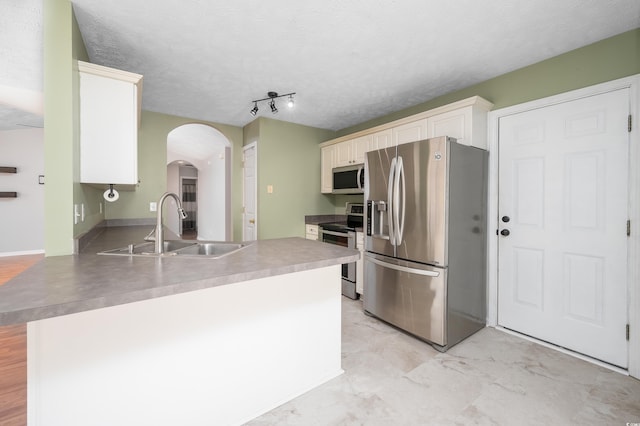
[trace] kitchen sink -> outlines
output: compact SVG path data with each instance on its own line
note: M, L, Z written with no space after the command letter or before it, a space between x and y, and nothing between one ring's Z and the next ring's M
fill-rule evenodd
M157 257L164 256L214 258L218 258L232 253L245 247L251 243L242 243L222 242L200 241L170 240L164 242L164 248L165 252L162 254L155 253L155 242L149 242L138 244L105 251L97 253L101 255L136 256Z
M248 244L221 242L199 242L199 243L175 250L176 255L181 256L199 256L218 257L232 253L246 246Z

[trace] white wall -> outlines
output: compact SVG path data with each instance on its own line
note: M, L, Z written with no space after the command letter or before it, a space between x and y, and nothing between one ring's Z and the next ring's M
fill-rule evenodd
M167 228L177 235L179 235L180 227L175 201L171 197L165 201L164 216L164 223ZM176 163L167 164L167 192L171 192L180 196L180 185L179 172L180 166Z
M197 213L198 235L198 240L205 240L224 241L226 238L225 226L227 222L225 203L226 176L225 163L225 151L224 147L220 147L218 152L215 153L208 161L197 164L199 177L197 191L198 209Z
M167 164L180 160L190 163L198 169L197 214L198 240L206 240L225 241L231 237L230 202L230 142L217 130L212 127L200 124L189 124L178 127L170 132L167 139Z
M18 167L17 174L0 173L0 192L13 191L18 192L18 198L0 198L0 256L17 255L38 252L44 252L44 185L38 184L38 175L44 175L44 132L42 128L32 129L0 131L0 166Z

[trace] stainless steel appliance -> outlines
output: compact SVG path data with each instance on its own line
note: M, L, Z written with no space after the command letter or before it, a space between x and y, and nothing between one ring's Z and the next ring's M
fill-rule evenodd
M343 167L337 167L332 169L333 176L332 193L335 194L362 194L364 191L364 164L357 164Z
M487 195L488 153L480 149L459 144L453 138L439 137L366 153L365 174L366 228L364 266L364 308L366 312L431 343L436 348L443 351L485 326L486 312L486 201Z
M339 245L350 248L356 249L356 231L361 229L363 225L364 208L364 204L347 203L346 208L346 221L340 222L323 223L319 224L319 240L323 242ZM342 294L352 299L357 299L358 295L356 291L357 270L356 261L342 265Z

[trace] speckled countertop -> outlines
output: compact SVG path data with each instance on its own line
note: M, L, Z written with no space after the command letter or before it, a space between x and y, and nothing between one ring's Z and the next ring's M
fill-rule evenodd
M329 244L297 238L289 238L257 241L233 254L216 259L200 258L106 256L94 254L100 251L121 247L133 242L141 242L151 227L115 227L106 229L78 255L47 257L0 287L0 325L21 323L143 300L255 279L318 268L355 261L360 257L357 251Z

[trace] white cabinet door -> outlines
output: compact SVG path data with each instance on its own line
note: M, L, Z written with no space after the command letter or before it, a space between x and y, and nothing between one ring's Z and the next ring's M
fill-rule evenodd
M334 145L335 153L335 158L334 167L339 167L346 166L351 164L352 156L353 156L352 151L352 145L351 141L346 141Z
M427 138L427 119L422 119L417 121L408 123L392 128L392 136L393 144L396 145L419 141Z
M319 232L318 225L309 224L305 224L305 238L308 239L317 241L319 237Z
M367 135L355 139L351 141L352 151L352 164L360 164L364 163L364 157L370 143L371 135Z
M387 129L382 131L377 132L371 135L371 139L369 141L369 146L367 151L372 151L385 148L392 146L392 129Z
M459 143L467 145L471 145L472 106L458 109L427 118L427 138L443 136L448 136L456 138Z
M326 147L321 148L321 193L331 193L333 184L332 177L333 179L332 170L334 166L335 158L335 149L336 145L324 146Z
M139 90L135 81L140 82L142 76L91 64L79 64L80 98L80 182L99 184L123 184L134 185L138 183L137 158ZM124 74L124 79L118 78L119 74Z
M335 144L335 160L334 167L340 167L364 163L364 156L369 144L371 137L370 135L363 136Z

